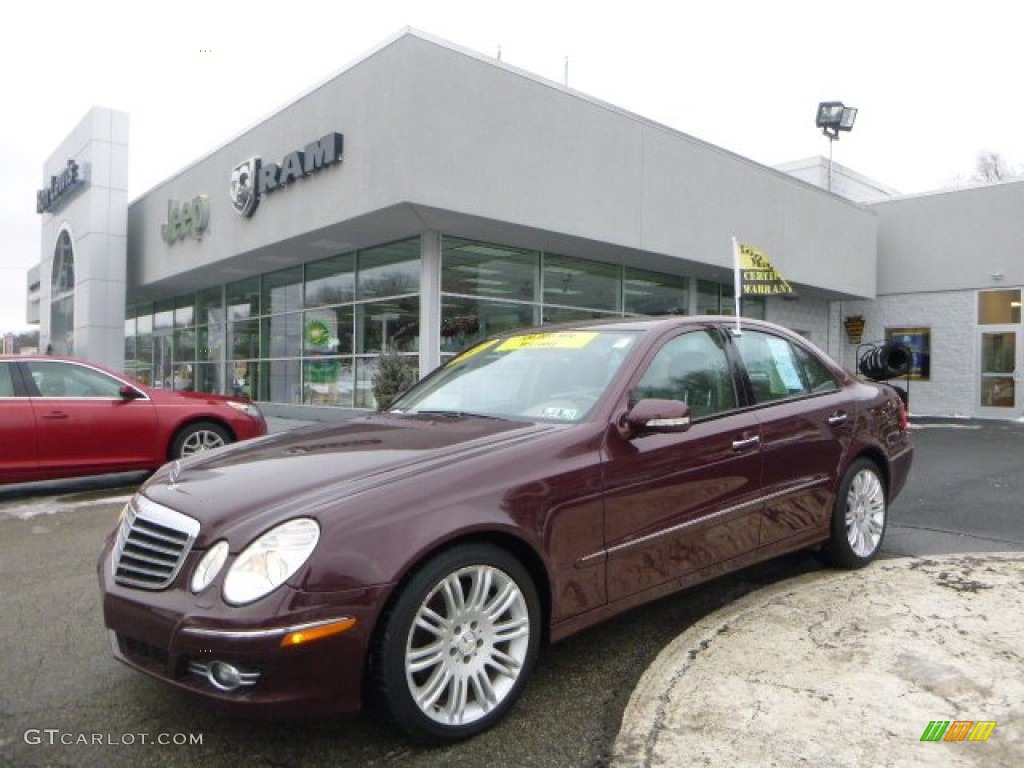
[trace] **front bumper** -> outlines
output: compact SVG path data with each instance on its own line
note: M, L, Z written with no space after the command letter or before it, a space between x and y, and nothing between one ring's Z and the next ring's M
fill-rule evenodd
M128 666L180 689L196 694L230 711L246 716L290 719L360 710L368 647L384 588L374 588L333 593L306 592L285 585L254 605L230 607L219 598L219 581L197 596L188 591L187 578L201 553L191 553L171 587L157 591L125 587L113 581L109 543L100 557L99 574L105 624L108 629L113 655ZM296 646L282 647L281 641L289 631L346 618L356 619L353 629ZM217 662L242 672L244 681L232 690L224 690L209 671Z

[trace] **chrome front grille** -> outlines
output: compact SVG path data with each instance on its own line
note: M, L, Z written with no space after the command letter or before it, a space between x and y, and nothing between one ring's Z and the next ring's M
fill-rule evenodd
M151 590L162 590L172 582L182 566L200 529L200 523L196 520L137 495L129 503L120 525L113 553L113 569L115 581L121 585Z

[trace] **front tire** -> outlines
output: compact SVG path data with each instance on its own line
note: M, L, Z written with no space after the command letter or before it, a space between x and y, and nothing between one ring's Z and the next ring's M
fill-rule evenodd
M426 563L403 588L388 616L374 659L378 691L390 715L417 741L436 744L462 740L489 728L504 716L518 696L536 660L540 639L540 610L536 589L526 568L508 552L487 544L467 544L445 551Z
M211 422L199 422L185 426L177 435L172 445L170 459L178 459L224 446L232 442L232 437L223 427Z
M875 559L881 548L887 524L888 510L885 484L877 465L870 460L861 458L852 464L843 479L836 497L831 524L831 538L823 550L826 561L835 566L852 569L862 568Z

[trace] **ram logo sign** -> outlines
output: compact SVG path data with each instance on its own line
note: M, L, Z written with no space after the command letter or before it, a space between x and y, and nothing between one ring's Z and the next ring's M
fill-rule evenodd
M343 137L341 133L333 132L309 144L302 150L296 150L288 154L278 163L264 163L258 155L237 164L232 171L230 190L233 207L243 217L252 217L262 196L288 186L298 180L341 162L343 153Z

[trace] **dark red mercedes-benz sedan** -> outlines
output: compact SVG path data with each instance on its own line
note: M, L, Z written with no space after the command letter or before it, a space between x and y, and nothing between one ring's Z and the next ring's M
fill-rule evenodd
M913 454L903 404L894 389L854 378L796 334L766 323L746 320L738 334L727 318L679 317L551 327L509 333L481 342L450 361L399 398L388 411L337 425L301 429L177 461L156 473L127 505L98 562L104 613L115 656L140 671L243 712L283 717L354 710L372 699L419 741L450 741L473 735L500 719L517 697L541 647L646 601L785 552L817 546L834 565L859 568L876 558L884 538L888 506L905 484Z

